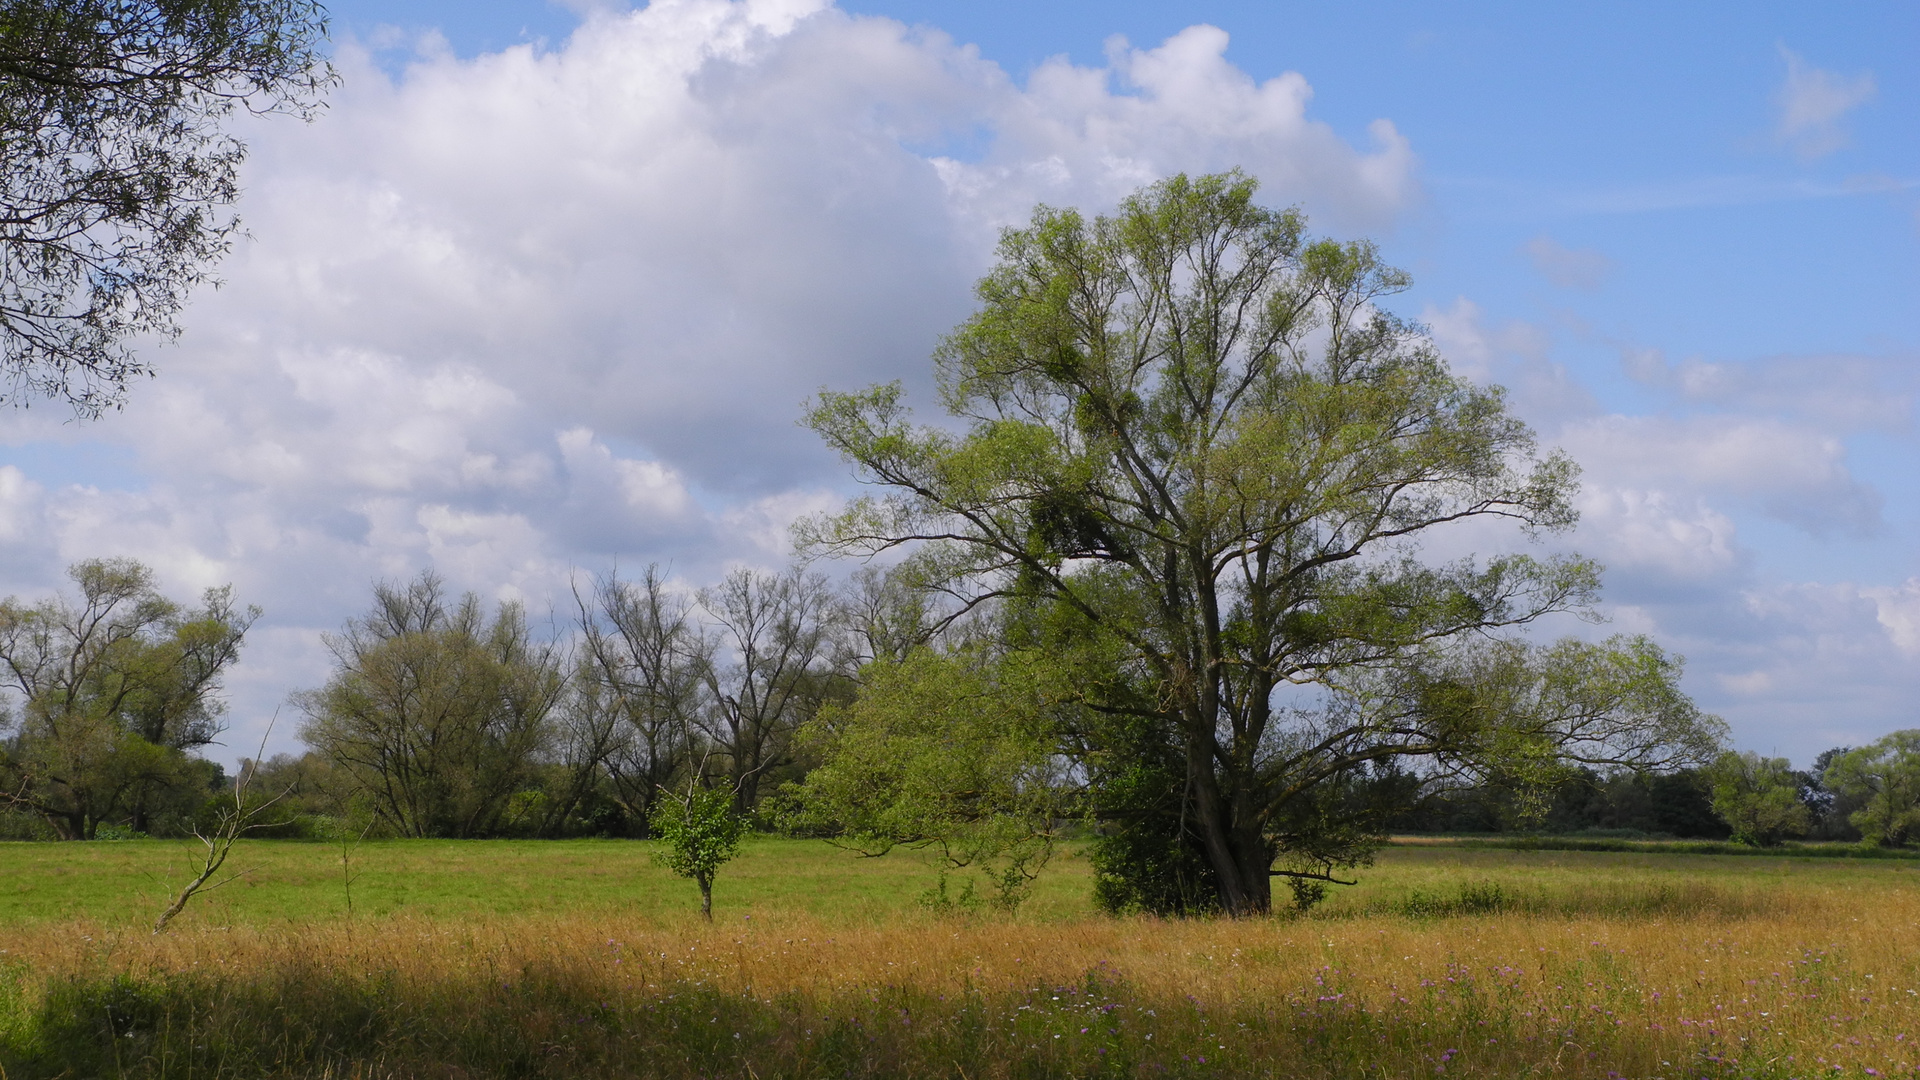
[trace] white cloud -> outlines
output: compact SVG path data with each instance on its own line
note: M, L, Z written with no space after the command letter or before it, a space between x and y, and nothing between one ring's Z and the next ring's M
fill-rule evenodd
M1572 535L1551 543L1595 558L1607 568L1604 627L1542 626L1540 633L1647 633L1689 659L1686 687L1705 708L1727 716L1736 746L1787 754L1803 764L1825 748L1864 742L1914 722L1911 703L1920 693L1920 579L1891 588L1849 579L1848 550L1865 534L1880 538L1905 525L1883 521L1880 494L1850 468L1846 437L1861 433L1906 434L1912 430L1914 375L1909 359L1841 356L1776 357L1743 363L1670 362L1656 349L1625 349L1626 373L1667 398L1660 414L1630 415L1606 409L1556 362L1554 337L1543 327L1518 321L1496 323L1463 297L1421 315L1457 372L1510 386L1515 409L1539 428L1543 445L1563 447L1584 468L1580 523ZM1799 527L1822 553L1827 581L1787 581L1773 565L1781 545L1756 518L1773 518ZM1503 538L1488 533L1468 536L1437 554L1448 557L1502 549Z
M1895 646L1910 656L1920 656L1920 577L1910 578L1900 586L1867 589L1862 592L1874 602L1877 620Z
M1613 261L1599 251L1588 249L1567 249L1546 235L1539 235L1528 241L1522 248L1537 272L1557 287L1596 290L1603 284L1614 268Z
M1752 584L1738 591L1717 590L1667 596L1655 605L1660 640L1689 658L1687 685L1704 708L1723 713L1731 721L1736 746L1785 754L1803 766L1822 750L1841 745L1860 745L1893 729L1913 726L1912 702L1920 692L1920 669L1897 649L1876 620L1875 589L1844 583Z
M1650 573L1658 577L1695 583L1723 577L1740 566L1735 523L1701 498L1679 499L1667 492L1597 486L1590 483L1584 487L1578 502L1581 517L1577 545L1616 572Z
M1427 326L1436 344L1456 375L1484 384L1491 378L1495 368L1497 343L1483 324L1483 312L1479 305L1464 297L1457 297L1453 303L1444 309L1430 305L1422 312L1421 322Z
M1764 417L1701 415L1678 417L1609 415L1569 424L1560 432L1559 441L1599 482L1647 484L1664 480L1686 491L1709 492L1750 500L1767 514L1817 536L1869 533L1881 527L1879 493L1853 478L1846 465L1846 447L1837 437L1815 428Z
M1481 384L1496 383L1506 388L1517 410L1536 424L1567 416L1589 416L1595 409L1591 394L1575 382L1566 367L1552 359L1552 336L1543 326L1523 320L1508 320L1496 326L1487 326L1482 307L1466 297L1458 297L1444 309L1429 303L1420 314L1420 322L1427 326L1435 343L1455 374Z
M1849 77L1808 65L1801 56L1782 46L1780 52L1787 66L1786 80L1774 97L1779 113L1775 133L1777 140L1805 161L1830 154L1848 144L1849 138L1841 122L1848 112L1873 99L1877 91L1876 80L1870 71Z
M40 524L42 489L14 465L0 466L0 539L10 543L18 543L38 536L41 531Z
M1137 49L1118 37L1109 42L1106 70L1078 68L1059 58L1043 64L1032 74L1026 93L999 104L1001 138L979 163L937 159L941 177L967 210L994 226L1022 222L1036 200L1058 205L1109 205L1136 187L1177 171L1211 171L1240 166L1260 177L1278 202L1303 201L1341 226L1375 229L1385 226L1418 195L1412 147L1388 119L1370 124L1371 154L1352 149L1325 124L1306 118L1312 90L1304 76L1292 72L1258 83L1224 58L1229 34L1210 25L1188 27L1155 49ZM1115 84L1135 92L1114 93Z

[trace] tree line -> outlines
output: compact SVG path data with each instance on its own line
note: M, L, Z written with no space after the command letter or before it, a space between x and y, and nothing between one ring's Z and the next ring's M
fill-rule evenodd
M656 832L662 803L686 788L722 792L731 817L763 828L829 835L876 853L896 844L940 843L955 868L998 862L999 885L1017 891L1051 833L1069 822L1111 848L1128 846L1125 815L1140 792L1085 765L1099 751L1062 745L1087 718L1055 682L1063 672L1005 644L1022 633L1005 610L956 619L904 567L862 569L836 584L819 574L736 570L710 589L685 588L652 565L635 579L612 574L583 583L567 616L538 631L522 605L451 594L434 573L374 587L371 607L327 639L336 667L326 685L292 695L306 752L243 763L260 791L287 794L268 834L286 837L646 837ZM127 560L87 560L69 570L78 596L0 603L0 664L14 701L0 730L1 832L13 838L181 835L213 819L233 799L222 768L198 756L224 729L221 683L259 609L236 607L230 588L209 590L194 607L161 597L147 568ZM1862 749L1834 748L1800 771L1782 759L1726 751L1706 764L1663 770L1571 768L1545 785L1512 773L1467 786L1392 767L1349 776L1347 809L1377 808L1376 827L1391 832L1534 832L1729 838L1769 845L1796 836L1905 845L1920 824L1920 734L1901 731Z
M1885 785L1877 768L1894 764L1903 756L1895 740L1883 740L1867 748L1835 747L1818 754L1807 769L1794 769L1788 760L1729 750L1709 765L1658 773L1627 771L1605 774L1589 769L1579 770L1557 786L1543 804L1529 805L1525 794L1499 782L1466 790L1441 791L1416 801L1392 823L1393 830L1416 833L1500 833L1520 831L1625 838L1731 840L1765 847L1800 838L1818 841L1887 841L1888 831L1874 822L1881 813L1864 813ZM1905 762L1902 769L1920 770L1920 762ZM1901 799L1897 777L1893 799ZM1835 767L1851 754L1849 765Z
M326 685L290 695L305 753L243 763L261 789L289 790L287 834L348 827L394 837L644 836L660 791L690 774L728 789L736 813L753 816L776 788L804 773L809 763L798 732L826 703L850 698L862 667L878 656L897 656L931 638L925 605L903 596L898 579L873 569L834 586L817 573L739 569L708 589L681 589L656 565L634 580L611 574L581 585L568 616L539 627L518 602L487 606L476 594L453 595L431 570L408 582L376 584L370 609L324 639L336 662ZM225 784L220 768L195 756L225 729L220 678L235 660L257 609L236 610L229 589L211 590L196 609L160 597L149 569L129 560L91 560L70 569L80 596L0 604L0 661L15 703L4 719L4 799L11 813L68 840L124 831L175 833L191 828L208 792Z

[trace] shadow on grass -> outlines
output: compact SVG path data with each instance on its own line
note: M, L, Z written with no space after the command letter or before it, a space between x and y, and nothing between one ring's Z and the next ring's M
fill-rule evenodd
M938 992L907 985L844 986L817 993L722 990L699 981L638 979L621 985L578 967L534 963L511 972L411 977L398 970L345 971L337 964L289 960L244 971L69 975L34 983L19 968L0 978L0 1062L9 1080L63 1077L794 1077L1397 1077L1550 1075L1568 1077L1682 1075L1664 1063L1680 1063L1689 1077L1781 1077L1753 1047L1641 1025L1624 1028L1607 1016L1550 1015L1520 982L1498 970L1466 973L1368 1005L1336 967L1322 968L1309 986L1260 1001L1146 997L1103 963L1068 985Z

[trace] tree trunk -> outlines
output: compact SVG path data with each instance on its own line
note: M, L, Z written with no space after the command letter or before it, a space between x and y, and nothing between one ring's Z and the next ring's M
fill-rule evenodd
M712 879L708 874L697 875L696 879L701 891L702 901L702 915L708 922L712 922Z
M1231 818L1232 806L1222 797L1210 752L1210 739L1190 737L1188 758L1189 782L1192 786L1196 822L1204 844L1206 857L1215 874L1222 909L1233 918L1263 914L1269 909L1260 898L1270 894L1266 888L1266 866L1258 867L1259 886L1253 885L1238 842L1236 824Z
M1248 826L1236 820L1232 835L1234 856L1240 875L1241 886L1247 897L1247 915L1266 915L1272 911L1272 859L1267 843L1258 826Z

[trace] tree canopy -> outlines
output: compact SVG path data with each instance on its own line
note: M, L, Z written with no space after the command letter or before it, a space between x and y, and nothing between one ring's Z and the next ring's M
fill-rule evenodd
M373 609L327 640L338 665L326 686L294 695L294 703L307 715L300 734L365 791L375 814L399 836L473 836L489 835L532 773L567 684L556 650L532 639L522 607L507 602L488 621L477 596L470 593L449 604L440 580L429 571L404 586L377 585Z
M1720 756L1708 773L1712 786L1712 808L1731 829L1733 841L1759 846L1776 846L1789 836L1805 836L1811 825L1811 813L1801 797L1801 778L1792 771L1788 759L1765 757L1756 753L1727 751Z
M143 832L156 806L174 789L194 783L187 753L210 744L223 729L222 684L259 609L236 610L230 588L208 589L199 608L188 608L159 593L148 568L129 559L78 562L68 570L79 598L57 597L29 606L12 597L0 602L0 682L17 706L0 719L0 797L43 817L68 839L91 839L103 823L126 821Z
M792 829L823 832L864 855L880 855L899 845L936 848L944 871L965 872L970 897L974 871L982 873L997 907L1015 909L1051 855L1055 827L1072 815L1054 724L1045 707L1059 693L1044 686L1052 672L1032 654L999 651L977 643L945 651L918 646L901 657L875 659L862 668L859 692L851 702L826 706L800 733L821 762L783 794L793 809L785 823Z
M1267 911L1273 875L1318 880L1365 859L1378 830L1353 810L1381 769L1406 761L1444 777L1507 769L1545 780L1565 759L1657 766L1710 756L1718 728L1675 689L1679 663L1643 638L1534 647L1502 635L1555 612L1586 612L1597 594L1599 567L1575 556L1423 560L1421 542L1471 521L1505 521L1534 536L1573 525L1577 468L1558 453L1542 453L1499 389L1454 377L1423 330L1382 310L1380 300L1409 284L1366 243L1310 239L1300 213L1260 206L1250 177L1234 173L1162 181L1126 199L1111 217L1040 206L1028 226L1003 233L996 266L977 286L979 310L944 340L934 356L941 399L961 430L913 424L899 384L819 395L806 420L879 494L801 530L811 552L868 556L905 546L918 575L956 599L960 610L1000 604L1033 647L1074 665L1084 719L1076 733L1098 802L1104 780L1151 775L1156 797L1111 824L1163 837L1167 864L1188 866L1229 913Z
M227 209L238 197L237 171L247 148L225 125L236 109L310 116L334 75L320 52L325 36L324 9L314 0L11 0L0 8L0 290L0 366L8 383L0 396L18 405L38 396L63 400L85 416L119 403L130 381L151 369L126 343L134 335L174 336L178 312L192 288L203 282L239 227Z
M1867 843L1892 847L1903 846L1920 834L1920 729L1908 729L1890 733L1870 745L1835 754L1824 768L1824 781L1828 787L1860 806L1848 818Z

